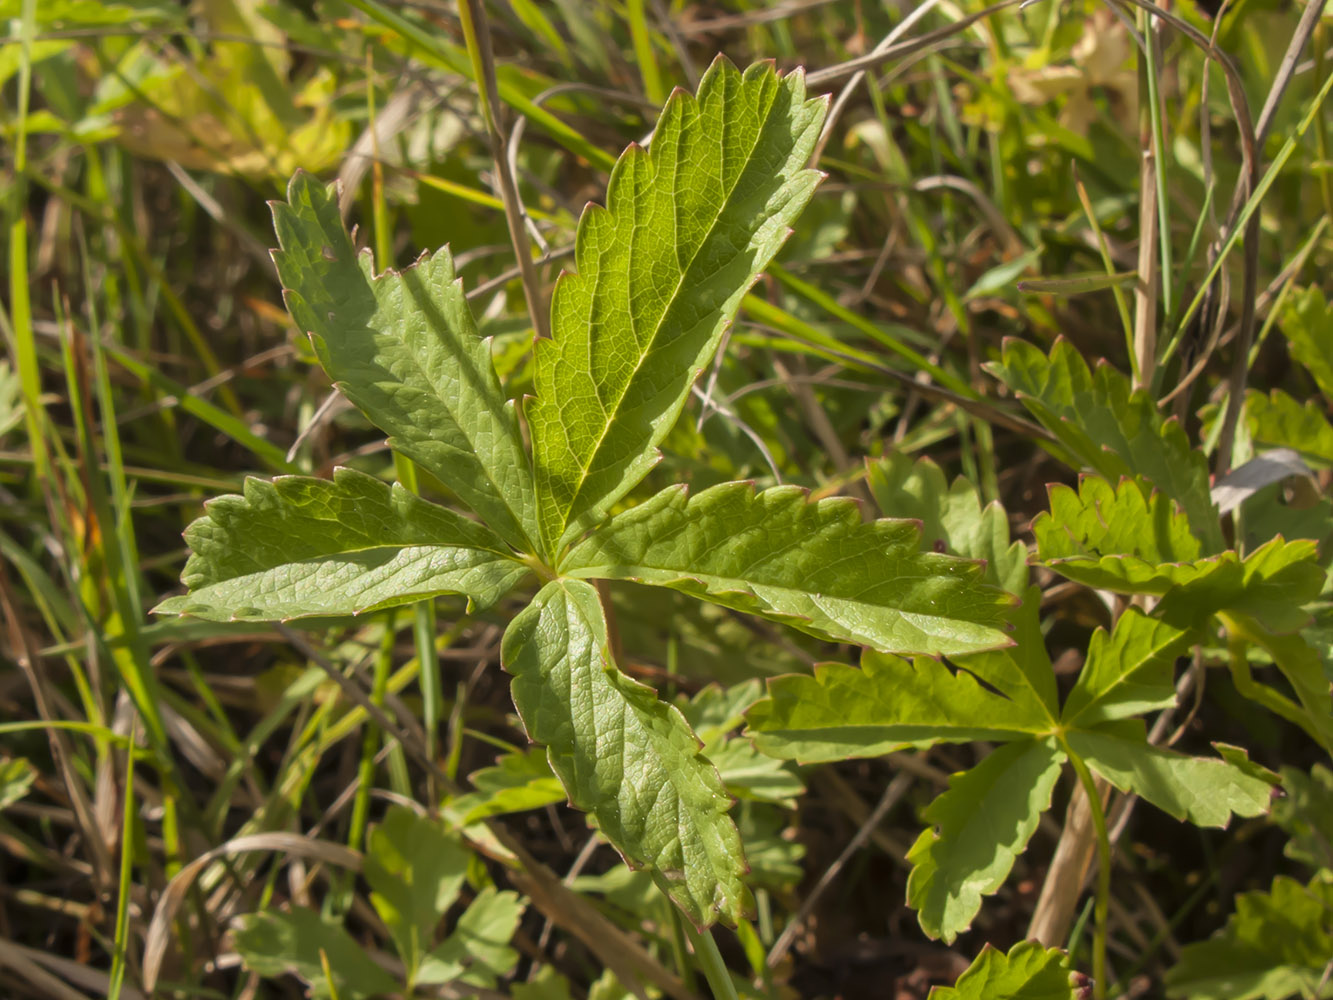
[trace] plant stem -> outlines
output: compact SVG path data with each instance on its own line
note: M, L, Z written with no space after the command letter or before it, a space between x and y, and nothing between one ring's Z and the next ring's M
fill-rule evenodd
M461 0L458 9L466 46L473 65L483 119L488 133L498 186L505 210L506 222L519 267L529 315L537 338L549 338L550 332L544 299L523 221L523 210L506 151L506 141L499 127L500 107L488 24L481 0Z
M695 957L708 982L715 1000L739 1000L735 987L710 930L697 931L687 919L681 923L695 953Z
M1099 868L1095 904L1095 926L1093 948L1093 980L1094 1000L1105 1000L1107 993L1106 971L1108 919L1111 873L1111 849L1105 815L1096 783L1086 765L1065 743L1065 748L1086 796L1097 839Z

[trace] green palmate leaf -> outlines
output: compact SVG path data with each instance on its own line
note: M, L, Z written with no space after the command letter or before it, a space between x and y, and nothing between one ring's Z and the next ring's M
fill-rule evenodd
M886 651L937 654L969 652L1005 644L1002 613L1012 599L980 584L981 566L952 557L920 551L916 525L909 521L862 522L859 506L844 497L810 503L804 490L782 486L756 494L749 483L725 483L690 497L683 486L672 487L616 517L570 552L561 569L576 577L629 579L677 589L723 605L784 622L821 638L858 643Z
M982 896L999 890L1035 830L1042 813L1050 806L1051 795L1066 756L1051 739L1017 741L995 751L977 766L950 779L949 789L929 804L922 817L933 826L923 832L907 856L913 867L908 880L908 904L917 909L920 925L928 935L950 942L970 925L980 907Z
M1248 892L1237 896L1235 910L1224 929L1208 941L1185 945L1178 964L1166 976L1167 996L1197 1000L1283 1000L1288 997L1333 997L1333 983L1326 974L1333 948L1333 882L1322 874L1305 886L1286 876L1277 876L1269 892Z
M784 676L769 681L768 694L748 711L749 734L762 752L779 758L812 761L878 756L909 745L925 746L933 743L1020 739L1049 729L1052 721L1036 704L1015 702L988 690L966 671L955 672L931 657L912 660L867 651L859 669L839 664L819 664L813 676Z
M284 476L270 482L247 478L243 496L223 496L206 504L207 514L189 526L185 536L193 552L181 577L190 593L165 601L154 610L159 613L185 614L216 621L265 621L354 614L402 604L443 593L463 593L479 607L490 606L528 572L497 536L478 523L351 469L337 469L333 481Z
M234 946L249 970L262 976L272 977L292 973L307 983L313 996L323 998L335 996L340 1000L351 1000L399 992L402 984L375 963L341 926L325 922L313 910L297 909L289 913L263 912L240 917L233 931ZM325 961L331 975L325 975Z
M525 908L516 893L487 887L480 892L460 918L454 932L442 943L425 956L417 982L424 986L459 980L470 985L493 988L499 978L512 970L519 958L518 952L509 946Z
M1053 724L1059 716L1059 701L1054 670L1046 649L1040 621L1041 589L1032 585L1023 596L1023 604L1011 614L1013 645L1002 649L953 657L953 662L989 685L1036 717L1043 716Z
M1079 461L1112 482L1139 474L1184 508L1192 531L1202 544L1205 556L1224 549L1218 516L1210 498L1209 472L1205 455L1192 448L1178 421L1163 418L1147 391L1131 391L1128 379L1105 362L1092 373L1075 348L1061 337L1047 358L1036 346L1014 340L1006 340L1002 361L988 366Z
M552 304L552 341L538 344L535 375L537 398L530 408L542 534L551 550L599 521L614 502L637 484L656 461L655 447L670 430L700 369L707 364L746 292L786 239L788 228L808 201L821 175L805 167L825 116L825 100L807 100L800 72L780 77L767 62L742 72L720 57L702 78L697 97L678 91L669 100L654 131L650 153L632 145L618 160L609 184L606 209L590 205L581 219L576 239L576 274L564 274L557 283Z
M1007 954L987 945L959 979L954 987L932 989L928 1000L1075 1000L1079 995L1072 984L1066 954L1058 949L1046 949L1036 942L1026 940L1014 946Z
M513 674L513 699L530 738L547 746L550 761L575 806L593 813L601 832L635 867L644 867L699 926L720 915L734 923L745 909L744 860L739 835L727 813L731 802L713 765L700 754L698 740L678 710L660 701L651 689L621 674L608 647L606 624L596 590L583 580L558 580L547 584L507 629L502 646L503 665Z
M1123 720L1091 730L1074 729L1067 734L1069 748L1093 770L1121 791L1133 792L1175 818L1201 826L1225 827L1233 813L1246 818L1266 813L1271 803L1272 785L1246 768L1221 759L1197 758L1154 747L1146 743L1145 728L1140 720Z
M950 553L986 561L985 580L1017 595L1023 594L1028 582L1026 547L1020 542L1011 542L1008 519L1002 507L994 502L983 508L975 486L961 476L949 487L941 468L928 458L915 461L906 454L896 452L868 464L868 482L878 505L886 517L909 517L922 521L922 542L928 550L941 543Z
M1174 670L1176 659L1189 649L1194 631L1146 615L1134 608L1128 608L1118 619L1111 634L1099 628L1090 641L1087 659L1065 704L1062 717L1067 725L1087 728L1104 721L1125 718L1172 705L1175 701Z
M1288 341L1291 356L1309 371L1327 400L1333 403L1333 310L1320 287L1312 286L1292 296L1283 312L1281 328Z
M469 853L458 839L449 835L441 822L420 816L406 807L394 806L370 833L363 873L372 890L370 900L389 931L399 955L407 969L408 982L414 982L423 959L434 943L434 932L443 914L456 899L468 870Z
M1063 576L1086 585L1121 593L1163 594L1172 587L1187 583L1217 569L1217 559L1199 560L1200 544L1190 531L1188 521L1169 498L1156 492L1143 480L1123 479L1116 488L1103 478L1089 475L1081 478L1077 492L1062 484L1049 487L1050 511L1039 514L1031 526L1038 545L1038 558Z
M1326 406L1314 400L1307 400L1303 405L1282 391L1274 389L1268 396L1256 389L1246 393L1245 408L1246 424L1252 438L1257 444L1290 448L1299 452L1308 460L1325 465L1333 465L1333 427L1325 416Z
M287 202L272 203L280 248L274 255L288 308L301 329L310 334L321 363L340 389L375 425L390 435L392 447L415 461L452 490L507 541L520 548L530 548L537 537L532 477L512 402L506 400L491 362L490 341L479 336L447 249L422 258L411 268L374 277L369 251L358 255L342 224L335 196L306 174L300 172L291 180Z

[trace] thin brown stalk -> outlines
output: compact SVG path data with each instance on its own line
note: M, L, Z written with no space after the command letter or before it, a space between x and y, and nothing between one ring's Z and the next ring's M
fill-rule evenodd
M506 141L500 126L501 111L488 21L481 0L462 0L457 7L479 92L482 114L488 135L499 191L504 207L507 226L522 280L530 319L537 337L549 338L550 330L544 295L532 257L528 234L524 225L524 212L506 150Z

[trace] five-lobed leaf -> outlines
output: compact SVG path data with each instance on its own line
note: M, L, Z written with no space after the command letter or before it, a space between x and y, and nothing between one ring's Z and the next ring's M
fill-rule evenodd
M616 517L577 546L561 566L570 576L625 579L674 588L723 605L783 622L827 640L852 642L884 651L932 654L965 653L1007 644L1002 615L1011 601L999 590L982 586L980 564L921 550L915 522L883 520L863 524L858 504L844 497L810 503L804 490L781 486L757 493L749 483L725 483L690 497L684 486L671 487Z
M777 75L771 64L756 64L743 73L720 57L702 78L697 96L678 91L670 97L654 132L650 152L633 145L619 158L610 178L606 207L588 206L576 235L576 272L561 275L552 300L552 339L536 347L536 400L528 407L536 468L540 529L547 548L553 552L603 518L611 505L633 488L656 462L656 448L674 424L696 376L712 357L742 298L786 239L790 226L810 198L821 175L806 166L824 118L826 99L806 100L802 74Z
M529 571L493 532L461 515L351 469L337 469L332 481L292 476L271 480L246 479L243 496L224 496L208 502L205 516L192 523L185 533L192 552L181 578L191 592L165 601L154 610L158 613L184 614L215 621L267 621L357 614L447 593L462 593L479 607L489 606L510 590Z
M513 676L513 700L530 738L546 746L551 766L563 782L574 805L593 814L602 833L636 867L646 867L657 882L700 927L720 916L734 923L745 909L746 891L740 879L746 870L739 834L727 813L732 803L713 765L700 752L700 744L678 709L659 700L652 689L622 674L612 659L603 610L596 590L586 581L564 579L549 582L507 628L502 645L502 663Z
M997 750L972 769L951 777L949 788L928 806L922 817L933 826L922 833L906 857L913 866L908 881L908 903L918 911L919 924L928 935L949 943L970 925L981 905L982 896L996 892L1007 878L1017 856L1024 850L1043 812L1049 808L1053 789L1066 758L1053 739L1015 741Z
M289 184L288 201L271 203L280 249L273 254L290 314L310 337L324 369L343 392L375 425L390 435L390 444L445 484L507 541L519 549L531 549L536 542L535 497L529 460L520 436L514 404L505 397L491 361L490 341L480 336L447 248L421 258L411 267L374 276L369 251L357 253L341 221L336 197L308 175L298 172Z

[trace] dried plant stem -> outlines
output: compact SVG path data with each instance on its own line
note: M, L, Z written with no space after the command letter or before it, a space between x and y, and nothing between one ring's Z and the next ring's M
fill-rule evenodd
M1080 784L1075 788L1066 813L1064 827L1044 883L1026 936L1048 947L1065 947L1075 911L1093 855L1095 840L1092 814L1085 788ZM1095 783L1100 795L1105 796L1110 786L1099 780Z
M523 220L524 214L506 149L506 141L500 126L500 110L488 21L481 0L463 0L457 6L468 53L472 63L479 92L482 114L489 138L499 191L504 207L507 226L522 280L530 319L537 337L550 338L549 322L543 294Z

